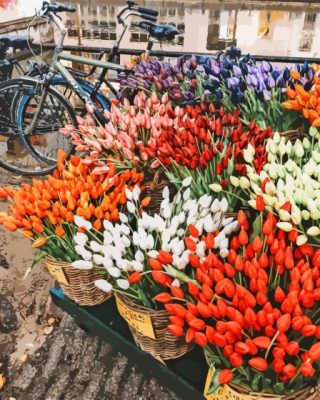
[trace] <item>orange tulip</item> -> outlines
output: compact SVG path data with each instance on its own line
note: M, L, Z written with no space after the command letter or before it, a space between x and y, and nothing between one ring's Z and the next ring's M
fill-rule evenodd
M28 230L24 230L22 233L25 237L32 238L34 236L32 231Z
M57 226L55 230L55 234L60 237L61 237L65 236L66 232L65 231L61 226Z
M16 224L9 220L4 220L3 222L3 226L7 229L11 231L16 231L17 229L17 228Z
M316 118L312 123L312 126L316 127L320 127L320 118Z
M141 202L141 206L143 207L147 207L149 204L151 200L151 197L149 196L147 197L145 197Z
M46 238L42 236L42 237L37 238L33 243L32 246L32 248L36 248L41 247L46 243Z
M43 227L42 223L38 223L34 222L33 225L33 230L37 233L42 233L44 231L44 227Z
M290 69L290 74L293 79L298 80L300 79L300 73L297 71L292 69L291 71Z

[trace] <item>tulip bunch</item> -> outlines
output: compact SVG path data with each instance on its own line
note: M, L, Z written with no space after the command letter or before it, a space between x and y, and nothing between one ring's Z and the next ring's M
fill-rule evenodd
M103 266L107 271L110 278L103 280L98 280L95 285L105 291L118 290L125 290L125 294L147 307L156 308L153 298L159 291L159 284L165 286L168 292L179 291L180 286L189 281L190 268L188 268L190 251L196 246L199 257L203 254L205 247L205 242L194 242L190 237L190 226L207 236L209 241L215 239L215 248L222 258L227 257L229 244L228 236L238 228L238 224L232 217L224 218L229 206L226 199L218 200L206 194L197 200L190 198L191 192L189 186L192 180L188 178L183 182L183 187L170 203L168 187L165 187L162 194L163 198L159 214L151 215L141 210L149 198L140 201L140 192L137 187L132 190L126 189L127 202L120 216L121 224L116 224L111 221L104 221L104 229L101 235L90 242L85 237L82 243L82 247L76 249L83 258L82 263L92 269L92 262ZM131 221L131 230L126 224Z
M58 169L45 180L33 180L32 184L23 183L17 190L7 187L0 189L0 197L8 199L10 203L10 211L0 213L0 224L10 231L19 231L25 236L31 239L33 247L42 247L42 256L49 254L61 261L73 261L79 257L75 251L72 239L77 230L84 231L99 231L104 220L119 221L119 210L126 202L125 190L140 184L143 179L143 174L134 170L128 170L118 174L114 163L108 162L105 166L105 172L96 174L94 164L87 165L78 157L74 156L65 164L66 155L61 149L58 154ZM80 228L77 221L80 217L84 221Z
M126 99L122 105L113 102L110 111L104 110L105 116L109 122L103 127L96 127L92 118L89 114L84 119L78 117L78 132L72 125L61 129L61 132L70 137L72 142L76 147L76 150L84 154L84 159L86 164L95 163L96 167L95 171L105 171L105 160L111 155L115 161L119 160L121 165L146 167L153 159L156 155L156 142L155 138L159 135L159 130L162 123L169 120L172 111L170 102L167 94L163 95L160 101L154 92L149 98L144 92L139 92L135 97L132 106Z
M283 107L287 110L297 110L309 121L312 126L316 127L320 127L320 80L319 71L317 67L317 71L314 77L314 85L307 90L299 83L293 85L293 87L288 87L286 92L288 97L290 100L284 102ZM298 72L296 72L297 78L300 77Z
M310 240L318 242L320 234L319 224L320 214L320 205L319 201L320 191L320 136L316 129L311 127L310 132L313 136L309 139L306 135L303 140L298 139L294 141L288 140L277 133L267 141L268 161L263 167L261 173L257 174L251 164L253 158L247 157L247 185L243 188L246 194L250 192L249 204L260 211L265 208L278 215L282 229L290 231L296 226L299 232L297 243L301 245Z
M157 152L156 156L161 163L167 167L169 180L179 186L183 179L188 176L192 177L192 191L198 196L209 191L210 184L215 183L222 191L228 187L230 176L234 174L243 178L246 174L244 153L250 143L253 150L254 157L253 164L258 173L268 159L265 144L266 140L273 135L270 127L262 131L253 120L248 126L243 126L238 112L231 114L226 112L222 107L217 111L211 102L209 106L202 104L193 106L189 105L184 108L176 108L170 112L173 117L173 123L163 122L160 133L156 141ZM235 204L236 194L228 200L231 206ZM239 191L236 187L235 192Z
M296 242L297 230L287 233L277 227L278 222L273 214L261 215L261 223L257 234L250 238L251 230L247 215L242 211L238 212L238 222L241 230L231 238L228 256L224 259L215 249L215 237L204 234L194 226L189 227L190 236L188 237L189 261L192 271L186 290L173 291L171 295L165 292L157 295L155 299L163 304L171 316L168 328L173 335L184 336L187 342L193 342L203 347L209 363L213 363L216 371L211 388L212 393L220 383L238 382L256 392L287 394L301 389L306 385L313 383L318 374L317 367L320 357L320 317L318 311L320 296L320 250L308 245L298 246ZM199 243L203 243L201 254L198 250Z
M149 60L143 60L136 65L132 74L119 73L119 77L120 89L122 93L121 97L128 96L128 90L132 90L134 95L139 91L143 91L150 95L154 92L160 99L166 93L175 104L186 104L193 103L198 99L199 101L201 94L201 86L199 83L199 77L192 73L198 64L193 61L179 67L178 64L175 66L167 62L158 60L156 57Z

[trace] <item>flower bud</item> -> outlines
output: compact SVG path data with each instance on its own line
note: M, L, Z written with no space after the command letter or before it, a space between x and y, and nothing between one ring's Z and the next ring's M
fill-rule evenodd
M273 182L269 181L268 181L265 186L265 190L266 194L270 195L270 196L275 194L277 190L277 189L274 184Z
M278 165L274 163L273 163L271 164L270 164L269 168L269 172L270 178L274 180L278 178Z
M283 209L280 209L279 212L279 216L282 221L286 221L286 222L290 221L291 217L290 213Z
M309 129L309 134L311 137L315 137L318 133L318 129L315 127L311 126Z
M282 141L281 141L278 147L279 153L282 157L285 153L286 154L287 149L286 144Z
M252 199L248 201L249 206L250 206L255 209L256 209L256 200Z
M301 223L301 219L302 219L300 210L299 209L297 210L291 214L291 218L292 222L296 225L299 225Z
M242 176L240 178L240 187L243 189L249 189L250 187L250 182L246 177Z
M316 220L320 219L320 211L316 209L314 210L312 210L310 214L311 218L311 219Z
M302 234L298 236L296 242L298 246L301 246L306 243L308 239L307 236L306 236Z
M287 171L290 172L294 172L292 171L296 170L297 166L295 162L293 160L289 159L284 165Z
M281 137L279 133L280 132L275 132L272 139L275 144L279 144L281 139Z
M309 148L310 150L311 145L310 140L306 137L304 137L303 140L302 144L303 144L304 149L308 150Z
M299 158L303 157L304 153L304 149L302 144L300 140L298 139L297 139L294 145L294 149L295 155Z
M316 226L314 226L310 227L307 231L307 235L314 237L315 236L319 236L320 234L320 228Z
M247 163L251 164L254 158L255 153L255 149L254 148L250 143L247 148L243 151L243 157L244 159Z
M213 184L209 185L210 189L216 193L218 193L222 191L222 186L219 184Z
M235 187L239 187L240 182L238 178L234 176L230 176L230 180L231 184Z
M287 222L278 222L277 225L278 228L286 232L288 232L292 231L293 227L291 223Z
M312 153L312 158L318 165L320 162L320 152L313 150Z
M289 139L286 143L286 152L289 157L292 153L292 146L293 148L292 143Z
M306 210L302 210L301 212L301 216L303 220L309 220L310 218L310 212Z

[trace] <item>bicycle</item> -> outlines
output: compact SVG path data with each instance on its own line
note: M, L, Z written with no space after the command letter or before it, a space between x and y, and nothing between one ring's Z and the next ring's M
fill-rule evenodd
M10 93L15 93L15 98L20 100L11 102L11 113L15 113L19 138L23 146L41 165L36 169L22 165L17 165L17 159L0 160L0 165L11 171L33 175L38 175L50 172L55 168L57 147L63 147L69 154L73 151L70 143L59 133L59 129L66 124L76 125L75 114L69 101L57 91L52 84L57 73L64 78L66 83L86 105L92 109L95 116L100 123L105 123L106 121L101 110L92 99L98 93L102 84L109 81L104 77L109 70L130 73L127 69L117 64L71 55L63 52L63 43L66 33L66 29L56 14L64 11L71 12L75 10L65 5L55 3L51 4L44 2L41 12L42 16L47 18L56 25L61 35L52 60L48 73L44 75L41 81L26 79L11 80L5 84L0 85L0 96L5 91L10 94L7 98L11 99ZM90 94L83 89L67 69L62 65L61 60L73 61L89 65L95 68L101 67L102 69L99 80ZM139 9L145 12L146 8L136 7L134 2L128 0L128 5L118 14L118 21L123 22L124 28L123 35L126 29L124 12L129 11L128 15L137 15L145 19L154 19L155 16L139 13ZM152 32L156 25L147 27ZM164 35L168 35L168 26L164 31ZM148 10L149 14L158 12L152 10Z

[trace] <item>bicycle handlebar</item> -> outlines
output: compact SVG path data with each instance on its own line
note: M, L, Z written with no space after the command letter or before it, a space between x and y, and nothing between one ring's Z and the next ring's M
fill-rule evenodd
M144 14L152 16L157 17L159 13L157 10L145 8L146 7L137 7L137 11L142 14Z
M42 5L42 7L41 11L43 11L43 16L50 12L55 13L55 14L59 12L75 12L76 10L76 8L68 6L64 4L60 3L49 3L46 1L44 1Z

